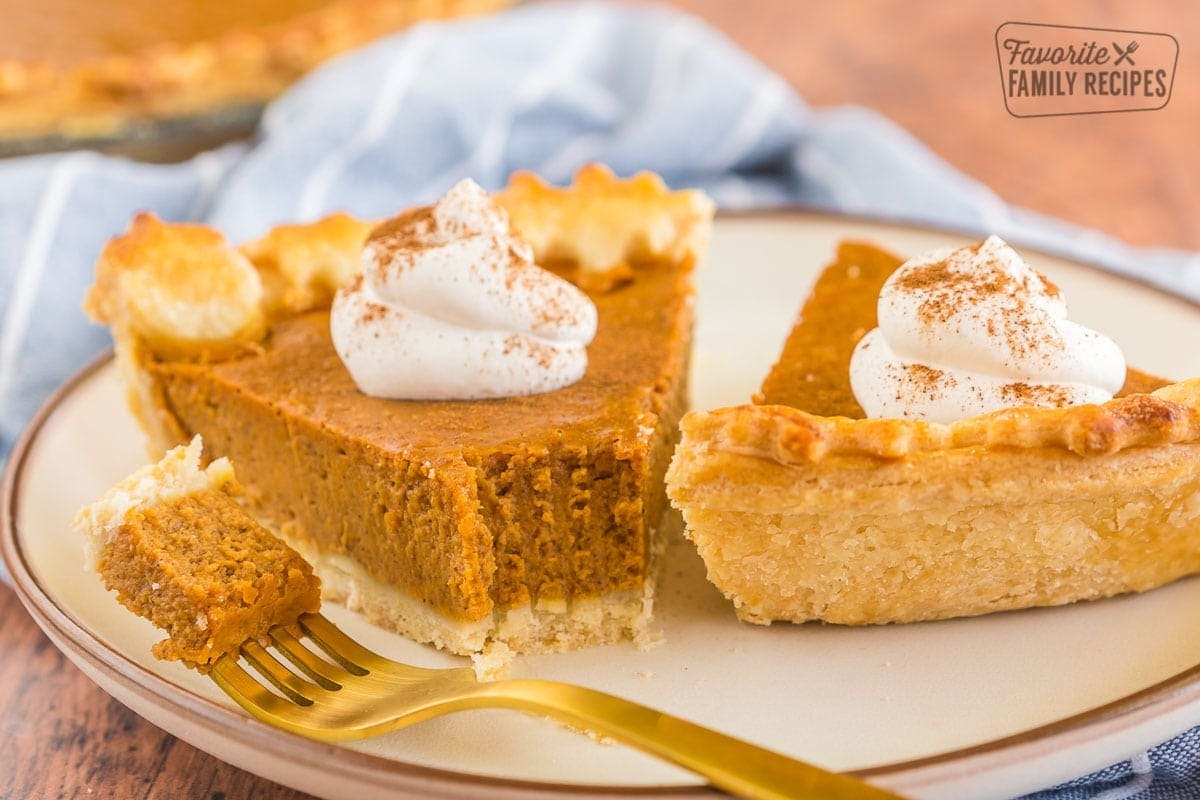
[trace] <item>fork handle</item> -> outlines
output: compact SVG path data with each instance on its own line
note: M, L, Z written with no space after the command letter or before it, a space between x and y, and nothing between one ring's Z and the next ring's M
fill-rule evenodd
M470 704L477 707L500 707L535 713L581 728L606 735L705 777L713 786L742 797L758 800L806 799L835 800L904 800L898 795L870 785L852 777L833 773L630 701L590 689L551 681L518 679L479 684Z

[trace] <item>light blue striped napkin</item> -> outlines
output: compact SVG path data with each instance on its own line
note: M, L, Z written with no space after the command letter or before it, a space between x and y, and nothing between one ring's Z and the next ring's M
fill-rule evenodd
M88 323L78 309L98 251L138 210L149 209L171 220L206 220L241 242L284 220L312 219L337 208L368 216L384 216L409 203L432 200L461 177L472 176L488 188L500 187L515 168L532 168L555 182L565 182L581 163L599 159L624 175L644 168L661 172L673 186L701 186L725 209L796 202L846 212L912 220L992 233L1140 277L1200 301L1200 255L1127 246L1112 238L1007 205L988 189L958 173L885 118L859 107L811 112L783 82L702 22L666 9L585 3L525 6L502 16L420 26L328 63L270 107L254 144L229 146L176 166L151 166L84 152L0 161L0 459L50 389L107 344L107 334ZM1036 796L1044 800L1200 797L1200 729L1123 764Z

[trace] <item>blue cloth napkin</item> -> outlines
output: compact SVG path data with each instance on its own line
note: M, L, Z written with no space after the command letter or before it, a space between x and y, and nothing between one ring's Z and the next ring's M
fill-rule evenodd
M985 187L954 170L885 117L854 106L811 112L780 79L697 19L661 8L585 3L526 6L497 17L423 25L339 58L316 71L268 109L255 142L224 147L178 165L154 166L83 152L0 161L0 460L49 391L108 343L108 336L78 311L98 250L142 208L172 220L205 220L239 242L257 236L276 222L313 219L337 208L376 218L439 195L460 178L471 176L490 189L502 186L511 170L528 167L561 184L585 161L604 161L621 174L652 168L676 186L699 186L726 209L792 203L991 233L1142 278L1200 301L1200 255L1164 249L1131 248L1107 236L1007 205ZM1129 761L1033 797L1044 800L1200 797L1200 728Z

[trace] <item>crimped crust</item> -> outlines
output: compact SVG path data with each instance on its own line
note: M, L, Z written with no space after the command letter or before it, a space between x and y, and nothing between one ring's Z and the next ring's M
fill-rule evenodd
M542 262L567 261L578 266L577 282L589 289L604 290L631 278L634 264L641 262L679 263L697 259L707 248L714 205L703 193L694 190L670 191L659 176L645 171L623 181L601 164L589 164L578 171L571 186L564 188L551 187L530 171L513 174L508 188L496 194L496 200L506 209L517 232L528 241Z
M348 283L359 271L363 246L374 225L343 213L336 213L314 223L302 225L292 224L280 225L258 239L241 245L238 249L259 271L264 287L263 310L269 318L299 314L313 309L329 307L338 287Z
M688 437L707 442L709 448L769 458L783 464L818 462L830 455L857 455L896 459L933 451L960 448L1054 448L1089 457L1109 455L1131 447L1175 444L1200 440L1200 378L1166 386L1150 394L1136 394L1118 398L1104 404L1057 408L1018 407L966 419L947 425L900 419L858 419L819 416L785 406L740 406L708 412L693 412L685 416L681 426Z
M0 138L52 134L75 136L107 136L133 120L187 116L236 105L258 105L275 96L304 73L326 59L418 21L492 11L511 5L514 0L332 0L325 6L274 24L240 26L209 39L181 44L163 41L130 53L87 58L79 63L60 66L45 62L0 58Z
M971 448L932 451L897 460L835 455L816 463L790 464L698 446L685 435L668 481L669 494L684 513L688 534L705 562L709 579L733 602L739 618L756 623L817 620L852 625L911 622L1060 604L1149 590L1200 570L1200 443L1128 448L1112 455L1089 458L1050 448L996 450L983 454Z
M116 361L126 387L128 406L148 436L148 452L154 459L187 438L166 403L161 385L144 369L145 363L156 358L215 359L237 354L257 345L266 330L261 277L248 260L236 252L219 232L201 225L164 223L152 214L139 214L124 235L109 241L96 264L96 278L82 307L94 321L109 325L115 342Z
M233 249L222 234L204 225L164 222L151 213L137 214L127 233L108 242L96 265L96 280L85 299L84 309L94 320L110 325L118 342L133 337L159 357L170 358L218 359L243 352L265 334L262 279L250 261Z
M1200 570L1200 378L1103 404L1063 409L1014 409L945 425L891 419L867 420L816 416L784 406L745 406L687 415L681 424L683 435L667 476L668 496L685 517L688 535L706 563L709 579L731 600L740 619L757 623L818 620L855 625L920 621L1068 603L1151 589Z

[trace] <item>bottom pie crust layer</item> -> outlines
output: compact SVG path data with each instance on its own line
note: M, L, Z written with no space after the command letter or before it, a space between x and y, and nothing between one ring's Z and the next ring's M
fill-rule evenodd
M649 561L641 588L617 591L600 596L574 599L570 602L527 604L496 611L490 617L469 621L451 618L433 609L419 599L376 578L350 557L321 549L292 525L282 525L278 535L310 564L321 581L322 598L359 613L374 624L458 655L471 655L481 677L496 677L504 673L512 653L535 653L558 652L631 640L638 647L650 647L659 637L651 624L658 570L667 541L682 528L681 517L671 508L650 532Z

